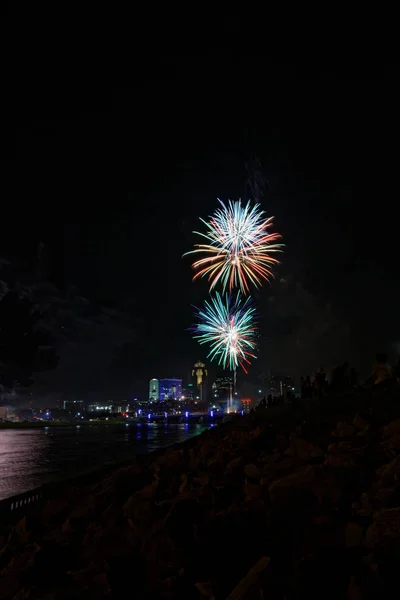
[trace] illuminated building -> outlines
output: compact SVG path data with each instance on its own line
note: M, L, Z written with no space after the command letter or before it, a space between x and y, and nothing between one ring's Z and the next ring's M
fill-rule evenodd
M252 403L250 398L243 398L241 402L242 404L242 409L244 413L245 414L249 413L251 409L251 405Z
M149 387L149 400L150 402L154 402L158 401L160 397L159 394L159 380L155 378L154 378L150 380Z
M229 396L231 391L231 387L233 386L233 376L225 376L223 377L217 377L215 381L212 385L212 392L213 398L225 403Z
M269 383L270 393L273 396L286 396L289 391L289 393L294 392L294 386L293 381L290 377L286 376L272 376Z
M84 410L84 405L83 401L75 400L65 400L63 403L63 409L68 411L72 413L81 412Z
M233 376L220 376L222 377L217 377L215 381L212 385L212 404L218 406L222 410L227 410L227 412L232 408L233 380Z
M192 401L199 400L197 387L192 383L189 383L186 388L182 388L182 398L186 400Z
M194 366L192 372L192 376L196 376L196 384L200 389L200 387L205 381L206 376L207 378L207 370L205 364L200 361L198 361Z
M103 412L104 413L111 413L114 406L110 403L105 403L101 404L95 403L96 404L92 404L88 405L87 409L89 413L95 413L99 414Z
M112 407L112 412L115 413L119 413L121 414L129 412L129 408L130 408L128 403L124 402L125 403L114 403Z
M171 379L159 379L159 399L162 401L170 399L181 399L182 395L182 379L169 378Z
M195 387L196 391L196 398L199 402L199 412L207 412L207 402L206 385L206 381L208 373L205 364L198 360L193 367L192 371L193 383Z

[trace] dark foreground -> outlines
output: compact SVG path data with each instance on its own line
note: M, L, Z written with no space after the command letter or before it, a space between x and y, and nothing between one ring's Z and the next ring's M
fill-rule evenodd
M258 574L244 582L253 581L251 589L236 594L235 598L258 598L279 599L361 599L395 597L400 559L400 450L399 389L353 395L301 406L273 409L209 430L175 448L142 457L138 463L119 469L96 483L75 485L21 520L13 527L2 527L0 598L53 600L75 598L89 600L108 598L163 599L226 598L257 562Z

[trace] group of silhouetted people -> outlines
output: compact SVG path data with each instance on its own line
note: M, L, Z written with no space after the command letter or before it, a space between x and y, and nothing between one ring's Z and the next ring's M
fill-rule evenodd
M327 374L322 366L319 371L312 377L309 374L305 377L301 377L301 398L304 399L315 397L322 397L326 392L328 387Z
M400 385L400 357L395 365L390 365L386 354L382 353L378 353L375 358L372 369L372 374L362 386L359 385L359 377L356 369L352 368L348 362L344 362L333 369L330 382L328 382L327 374L322 366L316 374L301 377L301 399L323 398L328 392L337 393L349 391L358 388L366 388L378 386ZM262 399L259 404L260 409L273 407L288 403L293 401L295 397L291 390L286 389L284 395L274 396L270 394Z

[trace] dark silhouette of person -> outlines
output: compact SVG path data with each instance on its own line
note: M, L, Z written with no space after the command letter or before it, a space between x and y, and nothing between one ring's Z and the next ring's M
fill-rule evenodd
M322 366L316 376L317 393L319 398L322 398L326 388L327 377L326 373L323 368Z
M384 353L377 353L373 366L374 383L377 385L388 379L392 378L392 371L390 366L388 363L388 356Z

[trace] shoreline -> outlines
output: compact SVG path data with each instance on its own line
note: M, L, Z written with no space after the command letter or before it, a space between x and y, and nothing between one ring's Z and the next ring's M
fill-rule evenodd
M133 581L137 598L224 598L247 581L266 597L343 597L362 597L373 588L379 597L390 581L390 566L396 558L393 540L400 542L400 449L400 387L393 390L361 391L264 410L207 430L185 441L141 456L134 462L54 490L54 495L14 525L0 531L6 541L2 556L0 587L7 590L3 597L11 600L18 593L30 598L122 598Z
M155 456L172 448L179 448L184 444L189 443L192 439L197 437L209 429L207 428L198 433L194 433L189 437L179 442L174 442L153 450L145 450L138 452L130 458L105 462L101 465L83 471L71 476L63 477L61 473L59 478L55 478L37 487L32 488L23 492L9 496L0 499L0 513L9 513L8 509L8 505L14 502L18 499L33 495L40 492L44 493L43 497L47 499L55 494L58 494L62 489L71 485L79 485L83 479L87 484L87 479L94 480L100 480L112 471L134 464L148 456ZM14 520L21 517L17 512L13 516ZM97 425L92 422L87 425ZM127 425L123 422L118 425Z

